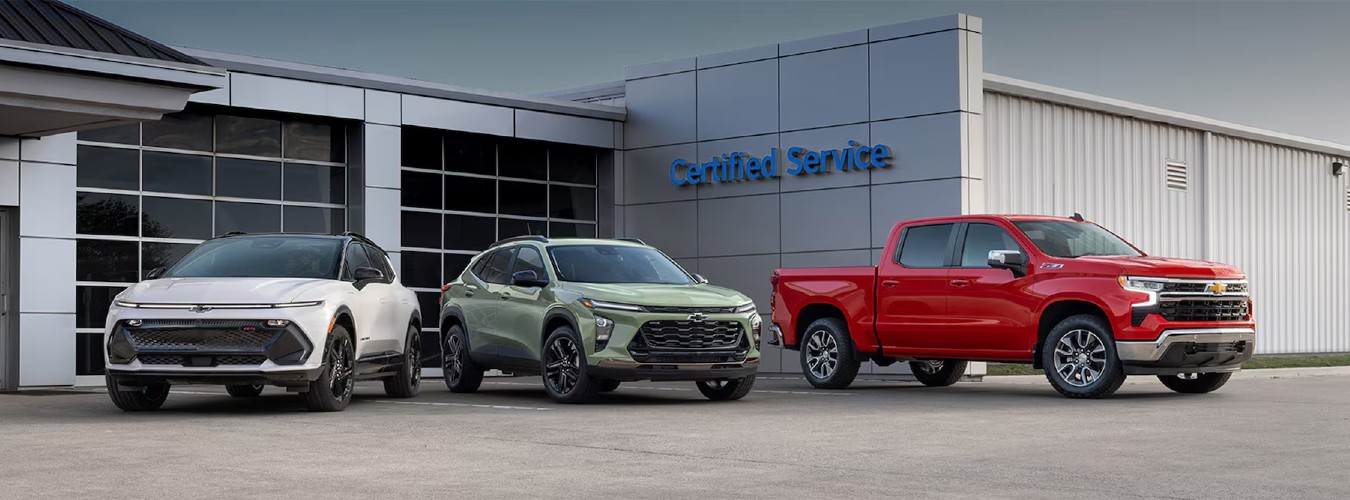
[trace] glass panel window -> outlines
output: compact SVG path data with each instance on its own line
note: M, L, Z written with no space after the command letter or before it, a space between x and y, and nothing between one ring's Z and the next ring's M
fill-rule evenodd
M966 236L960 266L965 267L988 267L988 255L990 251L999 250L1021 250L1021 248L1008 232L992 224L982 223L972 223L967 226Z
M496 241L496 226L494 218L454 215L446 215L444 222L445 227L444 234L443 248L458 250L484 250Z
M552 222L549 226L549 237L555 238L572 237L595 238L597 233L595 224L556 222Z
M438 368L442 367L440 334L434 329L428 330L424 328L424 332L420 335L421 343L421 361L420 366L424 368Z
M220 157L216 159L216 196L277 200L281 200L281 163Z
M542 180L547 180L547 149L544 143L534 141L512 140L508 139L502 141L498 149L499 159L499 175L503 177L511 177Z
M441 139L440 133L434 130L412 127L402 127L401 132L402 166L416 168L440 170L442 166Z
M405 247L414 247L439 249L441 241L441 214L421 212L403 211L401 217L401 245Z
M193 244L165 243L144 242L141 249L141 267L142 277L151 270L162 267L167 269L197 246Z
M444 262L444 277L443 282L449 282L459 277L467 267L472 257L471 255L457 254L444 254L443 258Z
M342 128L320 123L290 122L285 125L284 133L285 157L291 159L307 160L331 162L345 162L345 141L342 135Z
M455 133L449 133L445 138L445 171L460 172L487 175L496 175L496 149L494 144L484 137L471 134Z
M503 249L492 254L483 270L481 277L484 281L491 283L503 284L507 283L509 276L509 269L515 253L515 249Z
M423 317L439 317L440 307L440 292L416 292L421 312Z
M550 181L596 185L597 171L598 151L593 149L570 146L554 146L549 149Z
M597 213L596 200L597 202L596 189L555 185L551 185L549 202L550 208L550 217L555 218L586 220L595 220Z
M914 268L936 268L943 267L946 261L947 245L953 227L952 223L910 227L905 230L899 253L899 263L905 267Z
M121 125L89 130L82 130L77 133L77 140L81 141L135 145L140 145L140 123L133 123L131 124Z
M339 234L345 230L345 214L343 209L292 206L284 206L283 211L283 230L289 232L296 232L330 234Z
M109 308L114 297L126 287L84 286L76 286L77 301L76 322L76 328L104 328Z
M404 285L409 287L432 288L439 288L441 284L441 253L403 251L400 258L401 262L401 280Z
M222 115L216 117L216 152L220 153L272 157L281 157L281 123L276 120Z
M449 175L444 177L445 189L445 209L449 210L488 213L496 213L497 208L496 187L497 182L493 179Z
M137 224L139 213L138 196L95 193L77 193L77 234L134 236L138 235Z
M135 149L123 149L80 145L77 151L77 186L99 188L133 190L138 190L140 181L140 151Z
M433 174L418 172L402 171L401 176L401 186L402 206L420 208L441 209L441 198L442 176L438 174Z
M281 224L281 209L279 205L227 202L217 202L215 206L215 212L216 234L223 234L236 231L250 233L279 232Z
M210 201L152 197L143 197L142 237L152 238L206 239L212 237L212 207Z
M517 182L502 180L500 184L500 213L514 215L544 217L548 214L547 204L548 186L544 184Z
M210 195L212 191L212 158L208 156L169 153L146 151L143 155L143 182L145 191L203 195Z
M530 235L545 235L548 228L548 222L541 220L527 220L502 218L498 220L499 234L500 240L517 236Z
M290 201L312 202L341 204L345 202L345 168L292 163L287 163L284 168L284 174L285 200Z
M538 250L532 247L521 247L516 256L511 273L513 275L518 272L525 271L534 271L536 275L542 278L547 278L547 273L544 268L542 257Z
M76 352L76 376L95 375L104 375L104 362L103 333L77 333Z
M208 152L212 150L213 125L211 116L192 113L175 113L164 116L160 121L148 121L143 124L143 146Z
M77 240L76 281L118 282L136 282L139 260L137 243L133 241L82 240Z

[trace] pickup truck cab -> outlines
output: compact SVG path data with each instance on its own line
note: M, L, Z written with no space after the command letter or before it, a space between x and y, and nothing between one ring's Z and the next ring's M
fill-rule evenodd
M1172 391L1203 394L1217 389L1254 354L1255 331L1247 279L1240 269L1220 263L1149 256L1109 231L1076 215L1072 217L973 215L904 221L893 226L878 266L776 270L773 276L771 343L799 351L803 373L818 388L844 388L852 382L863 359L884 365L907 360L919 382L939 387L957 382L971 360L1034 364L1060 393L1071 398L1099 398L1117 391L1128 375L1156 375Z

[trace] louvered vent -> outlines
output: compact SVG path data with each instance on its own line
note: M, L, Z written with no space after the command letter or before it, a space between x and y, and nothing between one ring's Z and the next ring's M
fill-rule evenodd
M1350 189L1347 189L1346 194L1346 208L1347 212L1350 212Z
M1166 180L1167 188L1182 191L1186 191L1188 187L1188 168L1186 164L1182 162L1167 161L1166 166Z

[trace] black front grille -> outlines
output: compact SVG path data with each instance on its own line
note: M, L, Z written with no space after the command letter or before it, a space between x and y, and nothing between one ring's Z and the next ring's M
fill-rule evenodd
M736 321L708 321L696 322L688 320L661 320L644 323L639 332L647 347L658 349L723 349L735 347L743 333L740 323Z
M218 366L222 365L241 366L258 366L267 361L267 357L263 355L229 355L207 356L195 356L172 354L139 354L138 358L142 364L151 365L204 366Z
M1211 293L1207 290L1210 285L1219 282L1168 282L1164 284L1163 293L1180 293L1203 294ZM1245 293L1247 290L1247 283L1228 283L1224 293Z
M147 322L138 327L127 328L127 332L135 348L139 351L215 351L219 350L232 351L263 351L283 333L282 329L268 328L261 322L251 321L244 322L206 321L179 321L151 323Z
M1162 316L1169 321L1239 321L1247 319L1249 312L1249 304L1246 298L1240 299L1210 300L1187 300L1163 301L1158 304Z
M180 355L156 354L142 354L137 356L141 363L151 365L184 365L184 357Z

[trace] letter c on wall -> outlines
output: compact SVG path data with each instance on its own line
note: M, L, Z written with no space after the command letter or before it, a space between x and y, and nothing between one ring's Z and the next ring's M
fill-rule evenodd
M676 173L677 169L684 167L687 163L683 160L677 159L670 165L670 178L673 184L680 186L688 184L688 180L677 178Z

